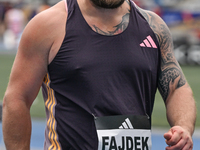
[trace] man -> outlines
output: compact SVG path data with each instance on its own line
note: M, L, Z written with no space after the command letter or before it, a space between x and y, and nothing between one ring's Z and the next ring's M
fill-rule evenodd
M141 118L150 123L150 117L152 112L155 94L158 87L166 106L168 120L172 128L164 136L168 145L167 150L191 150L193 146L192 137L196 115L195 104L191 90L174 56L172 40L170 33L166 25L157 15L152 12L140 9L133 2L121 0L67 0L65 4L63 0L51 8L41 13L31 20L24 31L13 66L8 87L5 94L3 106L3 129L4 139L7 150L11 150L15 149L26 150L30 149L31 122L30 115L30 108L42 84L47 116L47 126L45 132L45 142L44 149L83 150L92 150L97 149L99 136L98 125L97 121L108 116L117 117L125 115L133 115L134 121L140 127L145 123L138 123ZM131 137L126 135L121 137L121 145L116 141L114 136L108 137L102 137L104 145L103 149L117 149L129 149L133 148L133 140L135 143L135 149L139 149L139 139L144 143L143 148L150 149L149 142L149 136L139 137ZM132 129L138 131L126 118L126 121ZM118 119L108 124L116 125ZM126 128L125 122L118 128ZM123 135L127 131L118 129ZM105 130L111 133L111 130Z

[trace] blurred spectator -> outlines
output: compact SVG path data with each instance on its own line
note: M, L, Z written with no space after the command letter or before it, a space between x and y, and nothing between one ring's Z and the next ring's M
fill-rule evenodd
M0 2L0 41L2 41L2 39L5 29L5 25L4 21L5 19L5 15L6 11L10 9L11 7L9 2Z
M15 49L18 45L18 43L25 25L25 16L23 11L19 8L16 8L14 7L5 12L5 23L6 29L4 35L4 44L7 49Z
M4 13L5 11L4 8L5 10L4 3L0 2L0 23L2 23L4 19Z
M3 3L0 3L0 42L2 40L2 36L4 31L4 7Z

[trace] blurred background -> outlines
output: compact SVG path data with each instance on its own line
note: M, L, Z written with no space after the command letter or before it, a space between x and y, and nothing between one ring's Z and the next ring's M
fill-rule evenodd
M180 64L185 75L189 83L193 90L194 95L197 105L197 109L200 110L200 41L200 0L134 0L135 3L141 7L155 12L165 21L171 31L173 37L174 45L174 52L177 59ZM0 103L2 103L3 98L9 78L10 71L14 60L17 49L23 30L26 25L35 15L48 8L60 1L61 0L0 0ZM154 109L152 117L153 128L169 129L166 117L165 108L164 103L158 91L156 97ZM44 104L41 91L38 96L34 102L31 110L31 114L33 119L38 121L39 120L43 121L42 124L42 129L45 124L45 115ZM195 142L200 144L200 117L198 114L197 119L195 134L194 135L198 137L198 142ZM1 148L1 136L2 134L0 129L0 150ZM200 148L195 148L196 150ZM161 150L162 148L158 149Z
M158 14L166 23L169 27L172 33L174 40L175 51L175 55L180 64L192 64L192 65L196 64L200 64L200 0L135 0L136 3L141 7L145 9L151 10ZM22 33L24 28L28 21L32 18L38 13L44 10L61 0L0 0L0 51L9 50L16 50Z

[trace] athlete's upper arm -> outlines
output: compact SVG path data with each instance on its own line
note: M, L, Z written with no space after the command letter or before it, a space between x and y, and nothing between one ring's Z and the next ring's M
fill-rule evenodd
M48 55L52 45L54 41L53 39L50 31L52 30L50 24L52 22L48 21L48 14L44 13L41 13L30 21L24 30L19 46L17 53L11 72L10 79L6 92L5 96L14 98L16 99L25 100L28 106L30 106L35 98L40 88L43 78L47 71L48 59Z
M165 23L159 16L154 13L150 11L146 11L141 9L140 10L142 14L148 22L150 26L156 35L157 38L160 46L161 54L161 66L159 74L158 87L159 90L164 100L165 101L170 98L171 94L177 89L181 87L186 85L187 83L182 71L174 55L173 50L173 40L169 29Z

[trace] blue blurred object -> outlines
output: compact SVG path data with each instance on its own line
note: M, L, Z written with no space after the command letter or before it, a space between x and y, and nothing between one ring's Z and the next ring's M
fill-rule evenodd
M31 146L31 150L43 150L44 140L45 122L44 120L33 120L32 125L32 129ZM166 146L165 140L163 136L163 134L168 130L164 129L159 129L153 128L152 133L152 150L164 150L167 145ZM195 134L193 138L194 144L194 146L193 150L199 150L200 144L200 134L198 133L196 134ZM2 130L0 130L0 148L1 150L5 150L4 143L3 144ZM2 128L2 124L0 122L0 128Z
M162 16L161 16L166 23L166 24L170 25L179 23L183 21L182 14L180 11L173 11L169 10L165 10L162 12Z
M194 13L190 12L186 12L177 10L165 9L163 9L162 12L162 17L161 15L162 19L167 23L165 24L172 25L183 22L184 21L190 19L195 19L200 18L200 12L196 12Z

